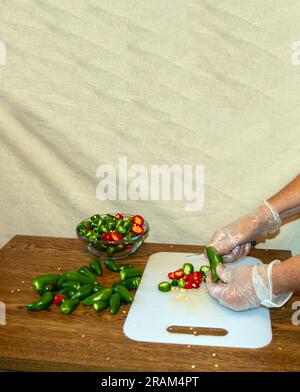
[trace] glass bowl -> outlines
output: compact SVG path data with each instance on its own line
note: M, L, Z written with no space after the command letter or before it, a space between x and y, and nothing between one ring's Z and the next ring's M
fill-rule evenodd
M142 234L133 236L128 239L124 239L117 241L103 241L100 237L96 239L92 239L87 237L81 233L81 228L85 226L90 225L91 221L91 217L85 219L79 223L76 227L76 232L77 236L82 242L85 248L92 254L96 256L101 259L109 258L114 260L123 259L136 252L142 244L148 235L149 231L149 226L148 222L144 219L143 227L144 231ZM125 214L121 213L125 219L132 218L134 215ZM107 215L113 215L114 217L115 213L109 213L105 214L100 214L101 219Z

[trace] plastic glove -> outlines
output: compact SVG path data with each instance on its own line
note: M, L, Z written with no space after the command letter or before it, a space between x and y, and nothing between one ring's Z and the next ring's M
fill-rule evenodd
M280 260L275 260L269 264L258 264L250 266L243 266L235 268L226 267L223 265L218 265L217 269L217 273L220 279L219 283L212 283L209 274L207 278L206 286L210 295L219 301L219 303L236 311L240 311L258 307L262 305L269 307L279 307L288 301L292 294L290 293L274 295L272 291L272 269L274 264L280 263Z
M224 262L231 262L247 255L251 249L251 245L250 241L255 240L259 237L264 237L268 234L278 231L281 225L281 220L279 215L268 202L264 201L264 204L249 214L220 229L215 232L210 242L210 243L214 248L216 252L223 256Z

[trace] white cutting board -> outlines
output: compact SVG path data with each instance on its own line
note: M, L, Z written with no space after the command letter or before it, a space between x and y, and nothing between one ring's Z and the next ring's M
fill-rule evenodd
M204 255L196 256L187 253L161 252L151 255L148 261L140 284L124 325L124 332L127 337L134 340L148 342L171 343L194 345L248 348L257 348L264 347L272 341L272 334L269 310L263 307L241 312L236 312L222 306L208 295L204 282L199 289L179 291L173 291L165 293L158 290L158 282L168 280L167 273L179 268L186 262L191 262L197 271L204 264L209 264ZM229 333L225 336L213 336L172 333L167 331L167 328L173 326L219 328L225 329ZM261 263L258 259L247 257L240 261L227 266L231 269L241 265Z

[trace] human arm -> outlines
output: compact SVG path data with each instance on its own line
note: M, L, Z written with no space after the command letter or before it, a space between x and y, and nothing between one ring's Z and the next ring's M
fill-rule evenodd
M224 261L229 262L234 261L248 254L251 248L251 241L266 236L279 230L283 219L289 218L300 213L300 174L297 177L275 195L270 198L262 205L255 210L243 217L216 231L211 239L210 243L219 254L224 255Z

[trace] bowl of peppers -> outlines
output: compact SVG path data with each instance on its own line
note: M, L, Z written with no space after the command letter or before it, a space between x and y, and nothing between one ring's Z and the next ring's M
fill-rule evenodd
M108 213L106 214L95 214L79 223L76 228L77 237L81 240L89 252L98 257L103 259L108 258L115 260L124 258L136 252L145 240L149 232L149 223L140 215L132 215L120 213Z

